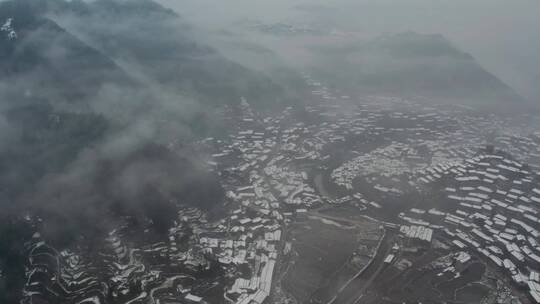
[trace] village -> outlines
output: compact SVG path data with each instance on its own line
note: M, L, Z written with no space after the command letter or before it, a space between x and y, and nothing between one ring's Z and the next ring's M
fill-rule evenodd
M222 214L215 220L197 208L179 208L174 227L169 229L167 241L132 247L125 245L122 227L110 233L107 259L113 264L113 294L119 302L132 303L148 299L155 303L213 303L219 299L232 304L298 303L290 289L277 278L286 278L305 257L298 253L297 232L312 229L306 222L315 220L358 235L351 250L343 253L352 269L342 273L344 284L324 286L312 300L338 304L367 297L377 282L385 278L391 269L408 269L414 263L404 257L413 252L430 252L443 247L454 252L443 264L442 274L453 273L454 278L477 258L504 278L505 292L530 303L540 303L540 217L540 188L536 171L540 166L540 134L496 116L472 116L464 109L427 107L418 102L395 97L365 96L360 104L353 104L350 96L330 89L306 75L305 80L311 90L311 100L302 110L290 106L278 115L266 116L255 111L244 98L239 105L240 117L235 120L235 130L225 138L207 138L194 144L197 153L206 159L206 167L217 174L226 193ZM84 258L67 251L57 255L63 265L63 280L74 286L81 286L80 296L99 289L97 276L84 275ZM29 285L26 291L29 295L38 287ZM372 235L364 237L362 227ZM36 246L46 246L36 238ZM310 259L323 259L314 255Z
M202 245L213 249L224 263L249 263L252 276L237 278L227 292L227 297L237 303L263 303L272 293L272 277L276 263L291 250L286 237L288 226L323 206L354 205L360 211L369 209L373 215L384 208L385 197L396 197L412 191L445 194L429 208L414 207L398 215L388 226L397 228L405 239L416 239L415 246L428 248L434 239L454 245L456 252L463 252L459 262L466 265L465 252L478 255L501 273L506 275L519 290L526 291L531 302L540 303L538 274L540 263L538 204L540 200L538 177L533 170L539 166L540 144L535 136L527 137L506 131L516 129L508 121L492 116L472 118L456 109L434 109L409 100L375 96L353 110L342 110L349 105L350 97L332 94L328 88L306 76L316 102L305 108L309 118L315 116L317 123L297 122L290 107L277 117L261 117L255 114L244 99L242 103L244 115L238 135L232 135L229 142L216 141L211 144L215 151L209 164L227 176L229 196L239 208L233 208L227 225L233 239L222 240L201 239ZM314 182L316 175L320 175L338 187L330 196L324 186ZM332 154L336 146L345 146L346 154L338 159ZM487 133L495 131L502 134L488 141ZM390 253L383 262L390 265L396 256ZM366 189L367 193L357 191L359 182ZM514 159L527 160L528 166Z

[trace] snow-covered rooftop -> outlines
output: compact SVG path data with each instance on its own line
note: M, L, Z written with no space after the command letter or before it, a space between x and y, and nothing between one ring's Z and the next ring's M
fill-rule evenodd
M18 38L17 34L13 26L13 18L8 18L0 28L0 32L4 32L7 33L7 37L9 40L13 40Z

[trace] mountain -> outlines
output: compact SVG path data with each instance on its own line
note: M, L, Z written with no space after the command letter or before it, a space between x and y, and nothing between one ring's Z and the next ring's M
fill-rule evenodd
M365 42L355 42L344 46L319 48L318 52L321 64L314 68L317 74L329 79L335 84L344 85L351 89L364 94L390 94L405 97L424 97L436 102L449 102L484 108L497 108L506 109L514 106L516 102L522 104L523 100L514 90L479 65L472 56L457 49L446 39L440 35L424 35L410 32L391 35L387 35Z
M0 151L0 204L8 215L39 209L43 216L64 217L64 221L91 225L97 216L107 220L111 211L137 214L146 203L125 194L135 187L139 198L154 194L153 203L177 201L210 209L224 195L214 176L199 164L203 162L189 152L169 148L171 143L189 141L213 131L207 127L220 125L213 109L239 102L243 96L255 104L279 102L281 87L260 73L228 60L212 48L196 42L188 33L189 27L181 22L178 15L149 0L123 1L119 0L75 1L51 0L17 0L0 2L0 17L2 28L0 39L0 120L2 145ZM162 168L178 170L163 170L164 174L128 176L122 172L131 171L143 167L150 173ZM131 186L111 189L111 185L119 185L127 177ZM104 206L91 213L83 206ZM106 174L95 168L105 168L114 170ZM92 213L87 220L79 220ZM71 210L56 214L60 210Z
M255 71L227 59L214 49L201 42L195 34L179 15L148 0L123 1L109 0L99 0L86 3L77 2L67 9L56 10L54 17L59 23L82 39L109 56L127 70L135 77L171 89L176 93L182 93L207 104L217 105L222 104L236 104L243 96L255 106L265 107L285 102L283 88L261 72Z
M0 2L0 207L2 211L0 215L0 303L18 302L24 281L25 242L32 236L29 232L37 230L52 244L61 246L82 240L88 244L105 233L121 219L129 217L160 236L167 232L179 204L198 207L215 213L221 207L224 193L216 174L206 168L202 159L193 151L186 151L182 144L209 134L220 127L216 112L225 105L235 105L243 96L255 106L272 105L279 107L286 102L284 89L265 75L227 59L212 48L198 42L178 15L149 0L122 1L118 0L77 1L49 0L14 0ZM28 227L27 215L33 217L41 227Z
M0 51L2 55L0 62L3 78L23 85L24 90L15 89L11 91L30 91L37 95L58 95L67 100L79 100L91 93L99 92L103 85L138 86L151 84L210 105L237 104L242 96L255 106L270 108L290 102L285 95L285 90L261 72L252 70L225 58L214 49L198 41L196 36L177 14L149 0L122 1L118 0L76 1L50 0L21 0L2 3L0 22L11 19L19 35L18 39L1 41Z
M4 94L10 99L15 99L29 95L66 102L85 99L91 96L105 84L110 83L129 86L136 84L111 59L83 42L51 20L35 13L33 8L25 1L2 2L0 10L0 22L10 21L12 30L16 33L16 38L0 37L0 79L4 85Z

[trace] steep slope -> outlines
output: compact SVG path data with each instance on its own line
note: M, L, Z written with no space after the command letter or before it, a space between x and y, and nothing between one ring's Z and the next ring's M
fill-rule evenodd
M98 49L54 21L53 14L86 14L93 8L82 2L55 0L14 0L0 2L0 207L0 270L0 303L19 303L24 282L24 266L25 244L31 236L28 231L38 231L53 244L60 246L82 239L89 243L126 216L135 218L160 234L168 229L177 204L191 205L210 210L220 206L223 192L214 173L208 171L195 156L166 146L172 141L186 141L200 136L192 131L196 124L215 121L210 116L201 123L205 109L195 98L186 102L181 90L155 90L152 86L155 80L138 77L122 67L103 49ZM149 70L155 61L144 61L145 45L142 41L126 44L132 38L118 37L129 32L116 32L117 40L127 42L121 49L143 44L135 54ZM157 61L160 47L164 52L168 49L162 44L156 44L150 57ZM40 227L28 227L27 217L39 218ZM219 79L212 78L207 85L219 85ZM140 7L144 11L156 8L148 0L149 6Z
M0 3L0 20L4 20L0 40L0 123L2 127L0 157L0 205L16 215L24 207L41 209L45 214L58 212L59 208L48 208L57 204L68 204L59 209L71 210L60 215L64 217L86 216L84 205L105 206L100 212L109 212L110 204L122 205L134 199L107 190L112 186L103 181L120 182L125 176L120 175L126 167L130 168L144 165L149 170L160 168L178 168L173 172L167 173L167 179L159 178L150 182L142 174L129 180L144 195L144 191L160 193L160 198L154 198L154 202L175 200L190 204L204 203L209 209L214 202L207 197L219 200L221 192L213 177L198 165L199 160L193 157L185 157L163 146L173 140L190 140L200 134L192 134L191 129L200 128L201 112L206 108L183 101L183 97L171 93L165 98L163 93L150 89L152 81L143 82L130 76L102 51L97 50L70 33L49 18L44 13L70 13L96 16L108 13L143 15L177 16L150 1L134 1L132 6L122 1L96 1L91 6L82 1L42 0L18 0ZM155 69L154 62L161 55L172 63L178 58L171 55L180 49L175 43L169 50L162 41L147 48L142 41L131 42L129 31L111 32L118 41L126 44L114 51L123 50L141 60L146 69ZM94 168L104 163L117 170L100 179L101 172ZM40 199L48 194L71 188L68 202L61 195ZM187 45L184 54L205 52L203 47ZM208 79L208 86L220 86L219 78ZM113 87L115 93L105 97L103 92ZM151 147L160 153L144 153ZM168 187L167 180L175 182L175 187ZM86 189L93 189L91 196ZM9 200L18 204L6 204ZM141 207L134 203L134 209Z
M149 0L122 1L114 0L98 0L87 3L76 2L68 8L54 11L54 18L67 29L77 34L81 39L94 46L115 60L135 77L144 81L150 81L158 85L189 96L207 104L217 105L225 103L235 105L243 96L253 104L265 107L271 105L284 103L284 90L263 73L251 70L227 59L212 48L199 42L196 36L177 14Z
M11 29L17 35L11 38L7 36L0 37L0 79L4 85L2 93L14 99L30 95L53 100L67 102L80 101L91 96L105 84L113 83L118 85L131 86L135 84L115 63L106 56L81 41L49 19L36 14L33 8L24 1L13 1L0 4L0 23L10 21Z
M51 245L60 248L76 243L84 247L91 247L106 234L128 218L137 229L147 231L157 239L165 238L180 205L197 207L215 213L223 206L223 190L215 173L207 169L202 158L181 145L207 134L211 128L219 129L219 120L213 115L222 105L238 103L243 96L253 105L279 107L286 103L282 88L266 76L226 59L213 49L197 42L179 16L149 0L125 1L121 0L73 1L55 0L13 0L0 2L0 191L0 303L20 303L25 282L27 244L36 230Z

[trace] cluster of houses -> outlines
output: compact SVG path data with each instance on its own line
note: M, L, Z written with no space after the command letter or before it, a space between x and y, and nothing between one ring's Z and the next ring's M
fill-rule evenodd
M477 133L473 132L475 125L464 124L458 119L451 118L440 111L430 108L424 108L415 102L391 99L383 99L383 104L379 103L381 97L366 100L366 104L356 105L344 113L341 104L314 104L307 108L310 113L317 115L323 122L310 132L323 144L341 142L350 143L349 154L350 159L333 170L331 176L332 181L348 190L354 189L354 180L360 177L383 192L399 194L411 187L415 187L417 180L414 176L430 167L443 163L459 161L474 154L481 141ZM324 86L312 93L332 96ZM396 103L402 107L402 111L395 111ZM389 102L386 108L384 102Z
M404 184L417 189L455 175L457 183L478 181L467 177L471 165L460 160L474 156L483 136L477 132L478 126L501 126L501 122L485 118L463 118L441 110L423 107L412 101L374 96L368 99L363 105L346 108L349 96L331 93L328 88L306 76L306 80L312 88L312 96L320 101L306 106L306 112L316 118L312 124L294 120L291 108L287 108L279 115L264 117L257 115L244 99L241 105L243 119L238 121L238 133L229 136L228 140L207 140L213 150L210 163L222 176L228 199L236 206L222 224L218 234L209 230L200 231L198 244L204 252L213 256L221 263L228 266L249 265L250 274L236 277L227 288L226 296L235 303L262 303L271 295L272 277L285 244L282 232L289 222L305 216L309 209L325 202L339 203L359 201L367 207L381 208L381 204L365 199L361 193L354 191L353 180L361 176L378 191L395 195L403 193ZM436 231L453 233L452 243L463 251L475 244L479 246L478 252L482 253L481 242L497 242L485 227L475 223L484 219L492 209L475 210L481 199L483 206L486 198L471 194L464 196L459 209L454 212L433 208L429 210L414 208L407 214L401 214L399 218L407 223L401 226L401 232L415 244L429 245ZM351 148L351 159L331 172L332 181L355 194L334 200L324 197L313 188L310 178L300 165L317 163L321 169L332 155L324 148L331 144L343 144L349 141L360 144ZM524 227L507 217L504 222L518 231ZM468 187L449 194L448 200L452 201L452 195L458 196ZM488 245L489 257L496 255ZM509 228L500 231L509 234L514 231ZM362 149L373 142L373 148ZM502 250L510 250L508 246L500 246ZM403 110L395 111L397 103ZM502 222L504 218L498 217L497 221ZM500 256L503 267L505 259Z
M8 18L0 28L0 32L5 32L6 34L7 39L12 40L17 39L17 34L13 26L13 20L12 18Z
M227 191L227 197L232 207L228 217L224 220L225 232L219 235L212 233L200 233L199 244L207 253L216 257L221 264L236 267L242 265L249 267L249 275L236 276L231 285L227 287L226 296L229 300L239 304L262 303L271 295L272 279L279 256L288 250L282 232L284 227L294 219L305 217L308 208L322 203L322 199L310 185L305 171L293 170L289 164L295 162L318 159L323 144L315 140L303 141L308 129L301 123L292 123L287 125L283 122L290 116L290 108L285 110L280 116L263 118L255 116L246 101L242 103L244 118L241 129L227 141L216 141L212 144L216 152L212 156L212 161L223 177L223 184Z
M239 130L227 140L208 140L214 152L210 162L220 173L230 201L234 207L217 234L209 230L200 231L198 244L206 254L213 255L221 264L230 266L249 265L250 273L234 279L227 288L226 295L232 302L246 304L263 302L271 296L272 277L285 244L282 232L289 222L305 216L309 209L325 202L340 203L358 201L367 207L381 208L381 204L365 199L361 193L354 191L354 179L362 177L379 192L397 195L410 188L420 189L427 184L435 184L453 179L456 185L448 187L446 200L457 208L412 209L406 214L400 214L400 219L405 222L400 231L414 244L429 245L435 233L442 231L463 254L456 258L464 265L467 249L473 249L504 269L524 286L531 280L523 278L530 274L528 260L534 260L537 245L522 246L535 237L535 225L529 223L534 215L534 207L522 208L526 203L512 204L504 199L522 196L509 189L503 197L496 198L499 183L512 181L512 185L519 189L532 181L519 180L509 175L523 173L516 164L503 162L501 167L487 168L479 176L473 168L485 166L485 159L471 158L483 141L482 127L499 128L504 124L492 118L484 117L472 119L441 110L424 107L414 102L397 98L370 97L364 104L346 108L349 96L331 93L328 88L306 76L306 80L313 89L312 94L320 103L314 102L306 107L306 112L316 118L312 124L294 120L291 107L286 109L279 115L265 118L256 114L244 99L241 105L244 118L238 121ZM331 172L332 181L350 191L352 195L334 200L324 197L314 189L307 172L303 170L301 164L317 164L324 169L326 161L332 157L325 148L332 144L343 144L358 142L350 148L351 159ZM535 202L537 196L529 196L529 205ZM509 212L518 213L521 217L510 216ZM521 140L524 144L531 145L531 141ZM534 289L530 288L532 297L536 296ZM396 104L403 109L396 112ZM517 173L508 168L519 168ZM494 214L500 207L505 210Z
M516 158L528 164L535 171L540 171L540 138L537 133L526 136L518 134L506 134L498 136L494 138L494 145L503 149Z
M511 158L507 154L488 147L484 152L461 163L444 164L427 172L426 180L431 186L440 188L445 195L444 204L438 209L425 210L414 208L401 218L439 231L443 237L449 239L456 248L479 255L498 268L512 280L515 285L528 290L531 299L540 304L538 273L540 269L540 245L538 240L540 236L540 187L538 187L539 176L527 166Z
M306 76L306 80L313 89L311 95L321 101L306 106L306 112L314 118L311 123L295 121L291 107L272 117L262 117L243 99L240 106L243 117L236 122L238 130L226 139L207 139L201 142L211 150L207 164L219 174L227 195L227 216L216 222L209 221L204 213L196 208L179 209L176 225L169 230L168 241L150 244L137 249L129 249L115 230L106 239L110 250L113 296L120 298L128 294L135 274L144 273L141 277L143 286L162 281L168 266L181 267L193 271L208 270L217 262L230 275L224 296L233 304L262 304L272 297L272 282L281 256L291 251L291 244L285 241L288 224L307 217L309 209L328 202L336 204L359 202L362 206L380 209L382 204L367 199L354 188L354 180L361 176L377 192L400 195L408 188L439 187L444 195L444 204L427 209L413 208L399 215L401 233L413 244L428 246L436 235L445 238L459 250L451 267L458 269L469 261L472 254L484 257L514 281L516 285L527 290L534 301L540 304L540 190L534 164L540 165L540 134L536 138L513 135L495 137L494 141L522 159L531 161L531 168L495 151L473 157L482 138L481 129L491 130L504 125L495 119L462 117L445 111L424 107L414 102L398 98L371 96L363 104L350 107L348 95L332 93L328 88ZM331 180L352 193L336 200L328 198L315 189L306 167L315 165L324 170L332 155L324 148L333 145L349 145L347 160L331 172ZM62 273L64 280L91 287L100 282L95 277L83 275L81 260L73 253L61 253L66 266ZM188 303L205 302L204 295L178 284L177 291ZM152 271L147 271L136 255L159 261ZM17 37L9 18L0 29L12 39ZM391 263L395 256L391 255L384 262ZM147 298L148 294L141 292L140 299Z
M431 243L433 235L433 229L430 228L425 226L406 225L402 225L400 228L400 232L405 235L406 238L412 240L413 242L429 244Z
M363 145L356 151L354 146L351 158L332 171L331 178L337 184L352 192L357 178L372 185L373 189L390 194L399 194L409 186L422 191L425 185L444 186L444 205L426 209L412 208L409 212L400 214L399 218L406 223L400 229L406 238L428 244L435 233L440 233L462 252L456 259L461 266L473 253L481 256L505 273L514 283L527 291L534 302L540 303L538 272L540 268L540 247L537 240L540 236L540 195L539 178L534 172L540 169L540 135L523 136L518 133L506 134L506 130L513 130L513 125L501 118L489 115L483 116L461 115L458 110L425 109L413 102L373 96L371 101L377 105L369 108L370 98L366 98L366 103L347 113L339 113L339 106L325 105L311 107L310 111L333 121L326 130L329 136L350 138L361 134L380 140L381 144L365 151L365 146L369 146L369 140L359 137ZM312 83L316 88L312 94L321 96L326 101L338 102L343 100L330 94L327 88L317 83ZM490 152L475 156L484 143L489 143L509 153ZM358 192L353 198L367 202ZM395 110L398 102L404 107L403 111ZM419 111L407 111L406 106L411 106ZM527 166L514 160L526 161ZM504 134L493 137L493 133Z
M441 257L432 263L433 267L441 271L436 276L442 276L448 273L454 279L459 278L463 270L473 261L473 257L469 253L465 251L459 251L449 255Z

